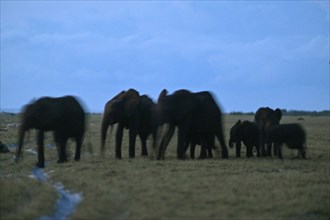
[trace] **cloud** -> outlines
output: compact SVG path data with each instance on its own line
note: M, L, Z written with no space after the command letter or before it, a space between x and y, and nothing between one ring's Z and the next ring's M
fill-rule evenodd
M219 70L219 74L215 78L215 82L231 82L243 79L248 83L258 84L263 83L269 83L283 80L284 76L298 76L302 74L301 72L292 71L292 66L295 66L301 59L319 59L326 58L328 54L328 37L321 35L317 36L310 37L302 36L291 36L282 38L280 37L269 37L255 41L249 42L237 42L225 43L221 42L218 44L217 51L208 57L209 64L215 67L214 68Z
M313 71L318 76L328 72L328 65L322 66L323 59L328 64L328 28L328 22L324 22L318 15L322 12L323 2L319 5L308 2L283 2L277 3L247 2L134 2L66 2L15 2L1 1L1 65L2 83L13 85L17 80L25 95L62 92L76 92L87 97L91 103L95 103L89 92L106 99L123 89L134 87L156 97L162 87L171 90L182 88L194 90L213 90L229 97L239 97L236 91L224 92L228 88L240 89L239 85L243 85L246 91L251 90L253 95L259 95L268 85L289 88L296 86L294 78L305 79L317 87L324 87L324 77L305 77ZM17 99L12 86L0 86L6 89L5 104ZM23 86L27 79L32 83L28 86ZM41 80L45 84L41 88L37 87Z

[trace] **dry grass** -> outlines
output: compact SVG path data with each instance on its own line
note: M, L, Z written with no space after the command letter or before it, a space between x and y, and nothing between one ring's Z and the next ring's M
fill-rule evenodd
M128 159L127 134L124 138L123 145L123 160L114 160L114 137L106 146L106 157L102 158L98 156L100 144L100 124L101 116L92 116L89 120L93 122L85 140L82 158L80 162L75 162L71 159L67 164L56 164L56 149L46 149L46 159L49 163L45 170L50 176L51 182L61 181L66 188L83 193L83 199L70 219L330 219L330 186L329 117L305 117L305 121L299 121L306 129L308 134L307 151L308 160L295 160L296 152L284 147L284 160L273 158L262 159L256 158L248 159L244 158L236 159L234 149L230 149L230 159L195 160L177 161L175 151L175 139L171 141L170 145L166 153L166 161L157 161L140 157L140 144L137 140L137 159ZM51 210L42 198L49 198L31 190L36 188L45 195L50 195L54 192L46 185L25 177L31 173L36 157L24 152L25 156L22 162L15 165L10 158L14 155L0 155L1 171L0 175L1 185L0 190L1 202L15 207L15 209L8 209L1 205L1 219L8 219L13 216L20 218L34 218L45 215L41 210ZM239 119L247 119L252 120L253 116L225 116L225 125L227 140L230 127ZM17 201L21 199L25 204L26 198L33 199L37 204L31 205L31 209L35 210L33 214L29 213L22 214L17 210L24 210ZM1 141L8 143L16 143L16 131L13 127L7 132L1 132ZM283 117L283 123L296 122L296 117ZM25 145L25 149L35 146L34 137ZM52 139L50 134L47 142L51 143ZM9 184L11 193L7 193ZM74 151L74 144L69 145ZM30 186L24 188L25 183Z

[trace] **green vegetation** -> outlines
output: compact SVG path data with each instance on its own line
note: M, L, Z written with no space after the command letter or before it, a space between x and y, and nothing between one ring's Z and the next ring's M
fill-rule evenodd
M167 151L165 161L158 161L140 157L141 146L137 138L136 159L128 159L128 139L126 131L123 143L123 160L114 159L114 129L111 140L107 139L106 154L103 158L99 156L100 148L100 115L89 115L89 127L84 143L81 161L76 163L72 157L75 147L73 142L69 142L70 154L69 162L64 164L56 164L57 158L56 149L46 147L45 154L48 165L44 170L50 177L50 183L61 182L69 190L82 193L83 199L78 205L76 211L71 215L71 219L330 219L330 193L330 118L304 116L304 120L297 121L297 116L284 116L281 123L299 122L304 126L308 134L307 147L307 160L292 159L298 154L293 150L283 147L284 161L277 158L258 158L246 159L243 151L243 158L235 158L235 149L229 149L230 159L192 160L180 161L176 160L176 138L171 141ZM12 161L14 153L0 154L0 219L34 219L52 213L55 207L56 193L49 183L42 183L30 177L37 157L25 150L31 149L35 150L35 133L31 131L24 146L24 159L17 164ZM253 121L253 115L225 115L225 134L228 142L229 130L238 119ZM17 127L9 127L7 131L1 131L1 142L8 144L17 142ZM1 124L17 122L17 116L7 115L1 118ZM53 143L51 132L46 137L46 144ZM152 144L149 139L148 147ZM148 148L151 154L152 149Z

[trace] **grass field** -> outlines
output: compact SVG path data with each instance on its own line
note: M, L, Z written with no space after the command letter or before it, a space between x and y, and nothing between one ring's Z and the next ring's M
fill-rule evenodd
M176 159L176 137L171 141L167 151L165 162L140 157L140 143L137 139L137 159L128 159L128 140L126 131L123 143L123 160L116 160L114 156L114 131L109 144L109 137L106 147L106 155L103 159L99 156L100 146L100 115L89 116L89 125L83 148L81 162L73 162L74 143L70 142L71 157L69 162L64 164L56 164L57 156L55 147L46 147L45 157L48 162L45 172L50 176L49 183L44 183L29 177L37 159L32 150L36 150L35 132L31 132L24 145L24 158L17 164L13 162L14 153L0 154L0 219L37 219L42 216L51 215L54 211L57 195L50 183L61 182L68 189L74 192L81 192L83 198L69 219L298 219L330 219L330 117L306 117L302 120L297 121L297 117L284 117L281 123L297 122L303 125L307 132L307 160L292 159L297 155L296 151L283 147L284 159L272 158L258 158L246 159L243 151L243 158L235 158L235 149L229 149L229 159L192 160L180 161ZM1 116L1 141L7 144L17 144L17 127L13 126L6 129L7 125L18 121L18 116ZM227 142L230 128L239 119L253 120L253 116L241 116L225 115L225 133ZM46 138L46 144L53 144L52 136L50 132ZM151 154L150 139L148 149Z

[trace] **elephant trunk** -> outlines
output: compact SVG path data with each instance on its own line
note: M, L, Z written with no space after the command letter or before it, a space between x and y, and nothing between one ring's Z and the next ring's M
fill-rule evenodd
M101 128L101 153L104 154L105 147L105 143L108 129L109 125L107 122L108 121L103 120ZM113 127L113 125L111 124L110 136L110 138L112 133Z
M20 156L21 158L21 153L24 142L24 139L26 130L22 125L19 131L19 140L18 147L16 151L16 155L15 160L17 163L19 159Z
M173 135L175 130L175 126L169 123L164 123L166 124L161 125L158 130L156 139L156 143L154 146L156 154L156 159L159 160L164 160L165 156L165 151Z
M108 123L104 120L102 121L101 134L101 152L103 155L104 151L105 145L106 136L108 128Z

